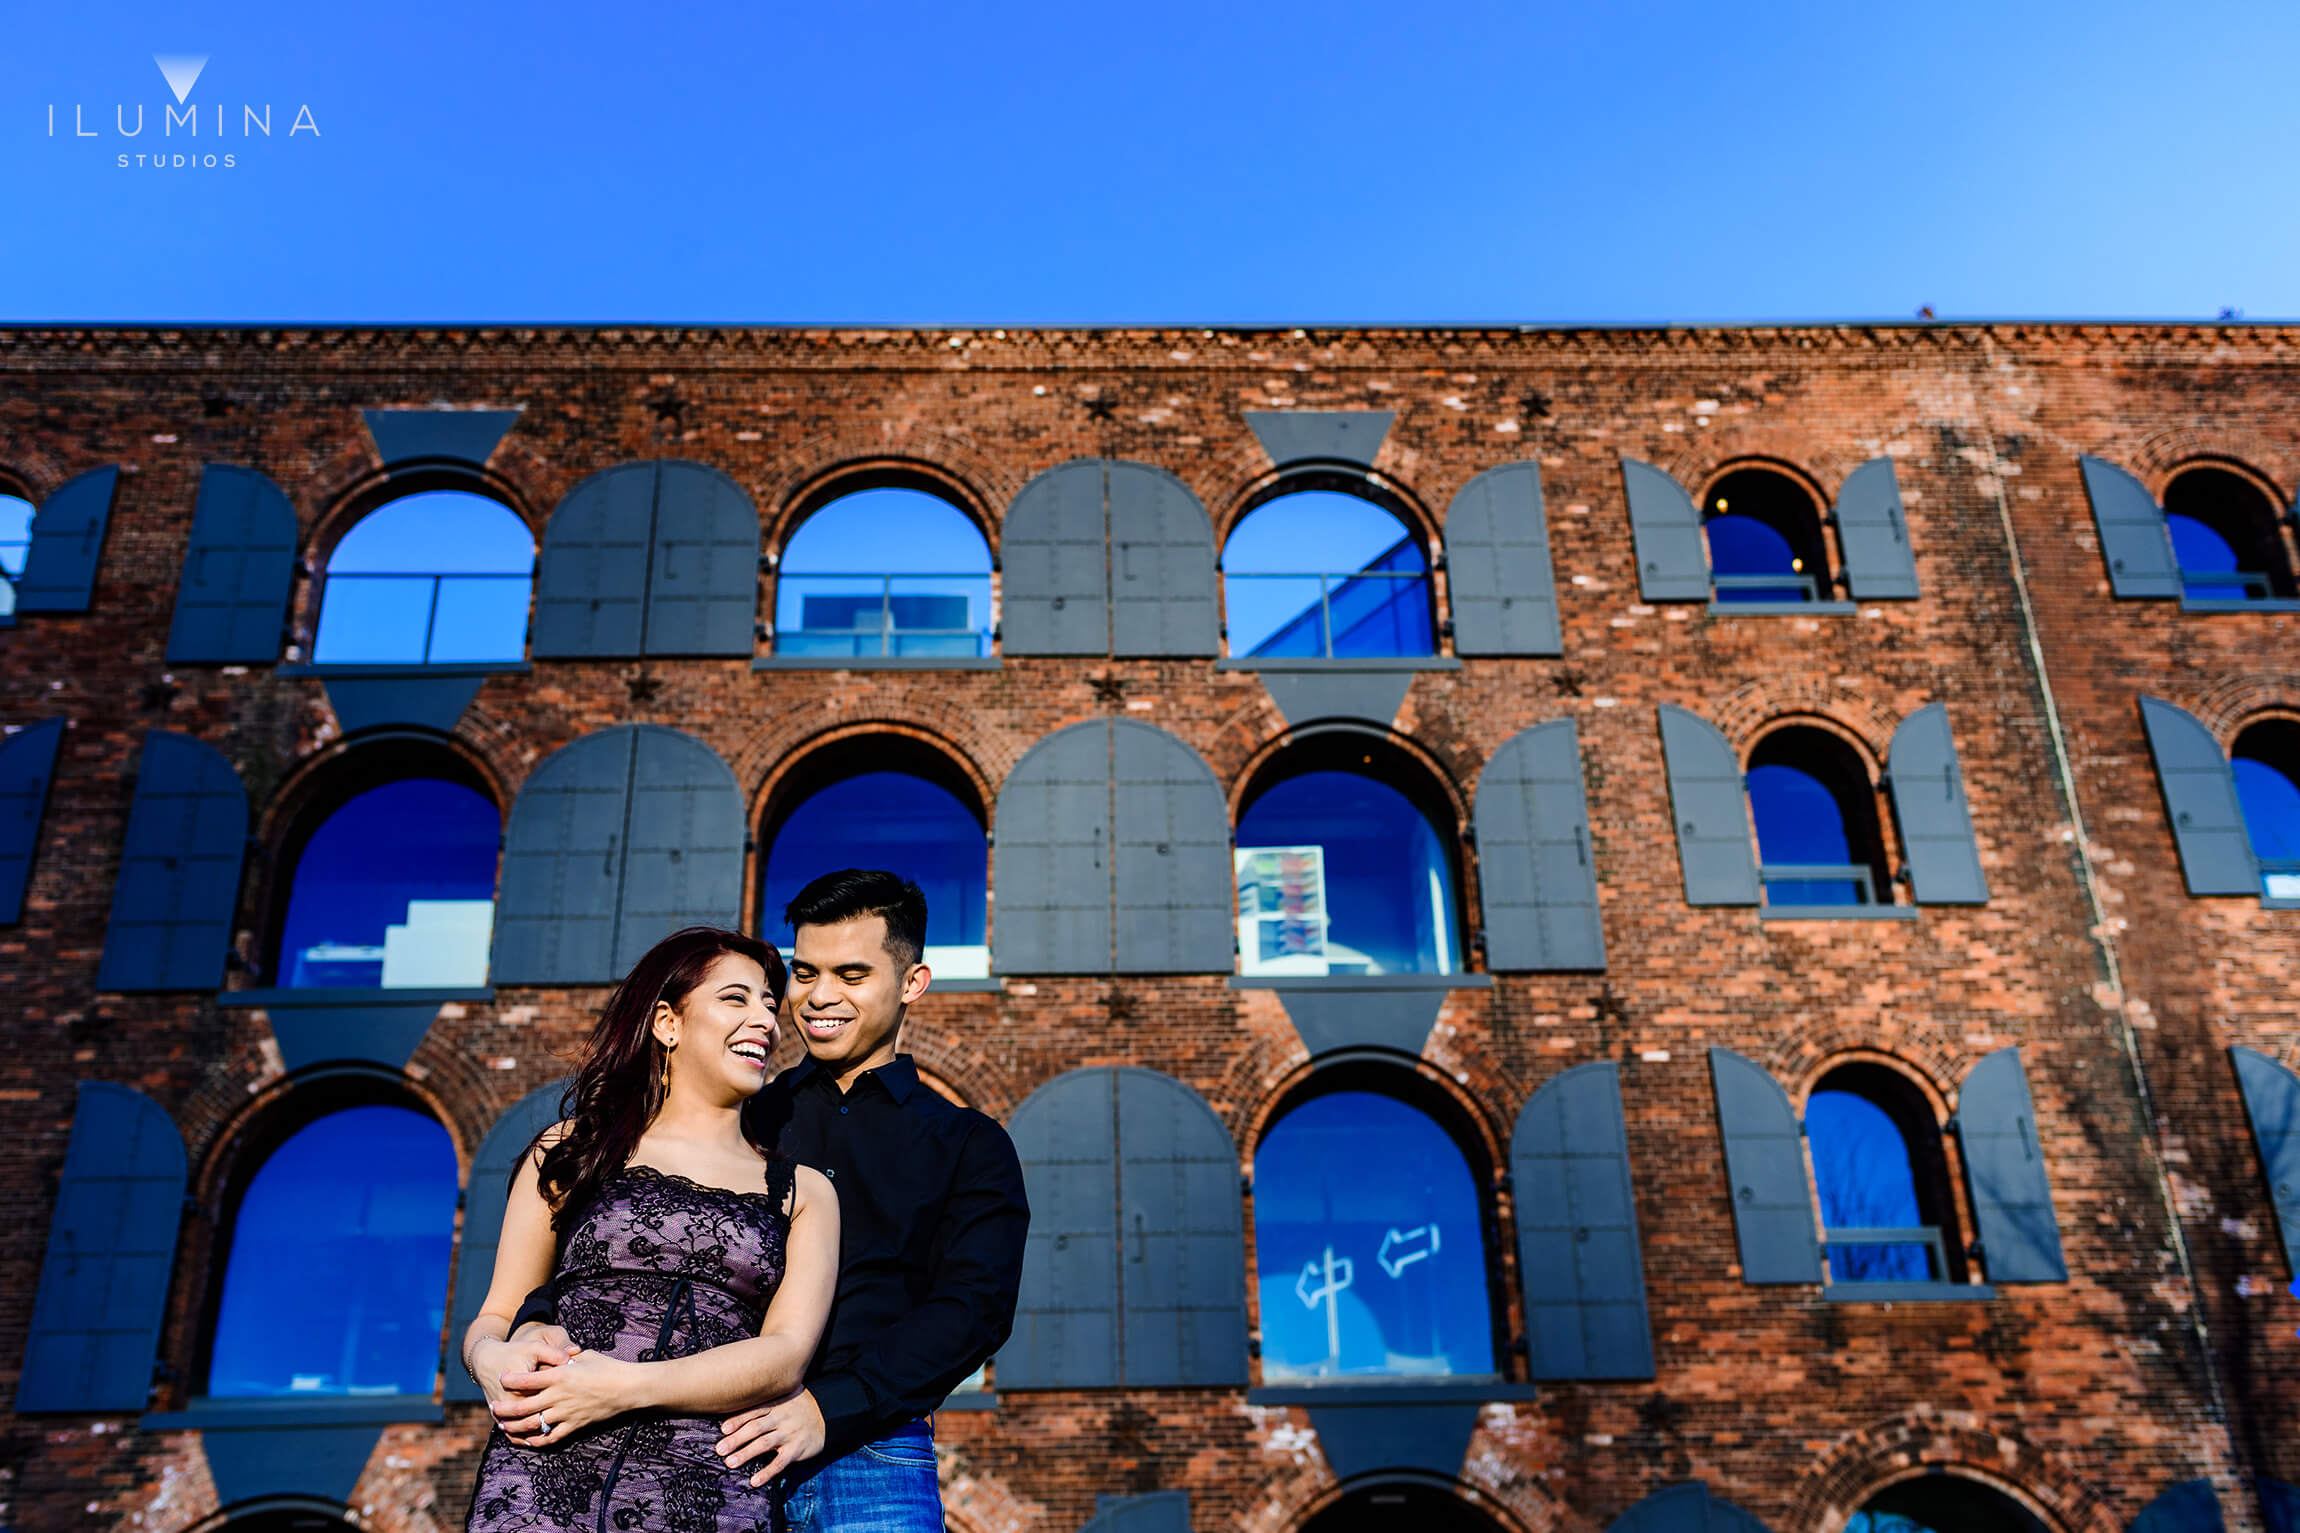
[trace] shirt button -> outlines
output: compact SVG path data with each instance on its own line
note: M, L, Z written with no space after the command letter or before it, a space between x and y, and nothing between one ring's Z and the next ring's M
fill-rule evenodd
M846 1106L842 1105L839 1110L841 1116L848 1115L850 1109Z
M826 1168L825 1173L827 1178L835 1179L836 1173L835 1168Z

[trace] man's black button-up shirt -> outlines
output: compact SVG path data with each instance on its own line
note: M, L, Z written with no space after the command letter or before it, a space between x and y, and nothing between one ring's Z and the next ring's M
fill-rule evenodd
M933 1409L997 1350L1012 1329L1029 1216L1018 1157L1004 1129L985 1114L953 1105L920 1082L912 1059L905 1054L886 1066L858 1073L845 1093L811 1059L778 1076L745 1109L780 1151L830 1177L840 1201L841 1261L832 1314L806 1384L826 1420L828 1453L835 1455Z

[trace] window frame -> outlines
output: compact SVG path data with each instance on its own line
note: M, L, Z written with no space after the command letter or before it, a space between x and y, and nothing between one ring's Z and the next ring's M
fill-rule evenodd
M1369 469L1353 469L1329 463L1314 463L1277 470L1251 487L1231 506L1215 530L1215 569L1221 613L1219 669L1284 670L1410 670L1458 668L1460 662L1451 652L1452 622L1441 580L1445 570L1444 548L1436 519L1400 486ZM1379 656L1338 656L1331 653L1332 633L1325 633L1324 653L1314 656L1260 656L1236 653L1231 649L1227 555L1229 542L1247 519L1272 502L1300 493L1339 493L1365 502L1395 518L1420 551L1425 567L1419 576L1428 608L1431 639L1426 653Z
M1795 714L1769 719L1742 751L1743 798L1759 887L1759 920L1914 920L1920 911L1907 889L1905 849L1901 846L1886 773L1866 742L1823 715ZM1822 748L1838 753L1837 767L1849 770L1865 793L1848 806L1843 795L1833 792L1841 812L1850 807L1860 812L1861 824L1844 823L1851 861L1840 867L1862 873L1872 899L1845 905L1767 904L1764 891L1768 882L1852 882L1856 874L1842 871L1837 879L1815 874L1838 870L1841 865L1766 864L1757 811L1748 789L1750 773L1759 765L1786 765L1804 772L1829 790L1829 775L1795 763L1760 760L1768 745L1790 734L1810 734L1829 743ZM1874 860L1861 859L1864 839L1874 850Z
M844 462L819 475L790 494L765 527L762 558L764 610L759 626L765 651L753 660L754 670L986 670L1002 668L1002 558L998 519L969 482L937 465L917 460L886 458ZM778 617L785 558L792 538L819 513L851 495L879 489L899 489L924 494L944 502L970 523L981 537L988 557L989 635L984 652L976 656L901 655L851 656L790 654L780 651Z
M2294 513L2291 503L2279 493L2272 482L2237 459L2207 454L2182 459L2165 472L2155 498L2160 516L2167 518L2166 539L2171 544L2169 517L2178 514L2198 520L2228 541L2241 564L2235 574L2264 578L2269 590L2263 597L2234 599L2191 597L2187 591L2189 571L2180 569L2176 547L2173 553L2173 566L2183 588L2178 599L2183 612L2300 611L2300 540L2296 540ZM2269 518L2266 527L2253 529L2254 551L2272 547L2281 568L2258 571L2241 568L2245 554L2217 525L2171 506L2172 492L2181 479L2207 473L2226 475L2257 495Z
M1866 1100L1887 1116L1901 1136L1907 1156L1922 1229L1929 1231L1940 1260L1940 1272L1922 1286L1959 1290L1976 1288L1969 1259L1972 1223L1962 1197L1961 1165L1950 1161L1951 1116L1931 1086L1890 1055L1865 1051L1838 1055L1823 1062L1804 1085L1798 1104L1800 1123L1809 1123L1812 1098L1823 1091L1840 1092ZM1909 1287L1897 1280L1847 1280L1836 1277L1827 1259L1830 1245L1922 1244L1917 1241L1856 1240L1847 1236L1873 1232L1857 1227L1830 1228L1826 1223L1821 1167L1807 1128L1805 1146L1822 1246L1824 1292L1838 1290L1837 1298L1860 1299L1863 1289Z
M1744 615L1844 615L1856 611L1859 604L1851 598L1842 542L1838 534L1832 500L1809 474L1785 461L1756 455L1726 460L1707 473L1693 498L1711 589L1707 610L1714 618ZM1720 488L1737 475L1763 473L1782 480L1801 496L1811 517L1810 545L1822 568L1784 577L1719 577L1708 537L1708 524L1716 514L1709 508ZM1774 585L1805 581L1814 594L1808 601L1723 602L1718 597L1720 579L1748 579ZM1782 534L1794 551L1799 539Z

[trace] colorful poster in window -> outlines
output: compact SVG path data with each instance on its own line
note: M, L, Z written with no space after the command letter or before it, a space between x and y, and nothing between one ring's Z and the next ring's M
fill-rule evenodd
M1242 972L1249 974L1324 974L1329 972L1328 925L1324 848L1314 845L1239 849L1234 852Z

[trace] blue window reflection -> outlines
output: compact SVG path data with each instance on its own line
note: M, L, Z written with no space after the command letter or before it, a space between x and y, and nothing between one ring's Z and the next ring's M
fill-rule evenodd
M0 495L0 618L13 617L16 602L15 581L23 572L28 553L34 509L30 502L17 496Z
M2246 753L2248 742L2240 738L2231 763L2237 794L2252 849L2259 865L2264 895L2273 901L2300 900L2300 786L2279 762Z
M312 834L296 866L280 947L280 982L287 986L473 987L486 983L500 823L495 804L466 786L441 779L411 778L363 792L344 803Z
M1847 1091L1819 1090L1810 1095L1805 1119L1825 1229L1913 1229L1922 1225L1910 1149L1897 1124L1883 1108L1866 1097ZM1836 1282L1896 1281L1923 1282L1933 1279L1926 1246L1905 1244L1842 1244L1832 1235L1827 1246L1831 1277Z
M1480 1205L1469 1166L1455 1141L1428 1116L1387 1095L1348 1091L1313 1098L1279 1120L1256 1152L1253 1193L1265 1380L1358 1375L1481 1375L1495 1372Z
M1753 766L1747 774L1747 792L1758 843L1760 863L1769 869L1790 866L1851 868L1852 857L1842 809L1833 793L1817 776L1784 763ZM1778 879L1768 876L1763 884L1766 903L1780 905L1845 905L1863 903L1863 885L1856 879Z
M1310 771L1275 784L1252 803L1239 821L1235 852L1241 973L1296 975L1457 972L1459 947L1451 871L1444 844L1420 811L1397 788L1355 772Z
M208 1393L217 1396L431 1394L438 1369L458 1190L457 1156L440 1124L407 1108L368 1105L332 1113L299 1131L272 1153L247 1188L234 1225L215 1335Z
M936 783L908 773L884 771L858 774L821 789L800 803L777 831L767 856L762 903L766 930L784 939L780 912L805 884L822 874L850 867L887 868L917 882L929 903L926 962L939 978L977 978L989 975L986 936L987 839L982 825L957 796Z
M2270 595L2265 581L2240 575L2240 560L2227 538L2205 522L2185 514L2171 513L2165 519L2186 597L2196 600L2243 600Z
M1753 516L1730 513L1709 516L1704 524L1718 603L1798 602L1814 600L1814 588L1789 540L1771 525Z
M776 652L788 655L977 657L991 652L990 556L986 541L972 520L949 502L918 490L878 487L841 497L811 515L793 534L781 557L776 584Z
M496 501L458 490L420 493L389 503L361 520L337 545L329 560L314 658L319 663L430 663L516 661L524 655L534 554L533 534L518 516Z
M1302 491L1273 499L1242 518L1225 545L1222 562L1230 652L1236 656L1293 657L1376 657L1432 654L1436 648L1427 563L1422 547L1397 517L1360 497L1331 491Z

